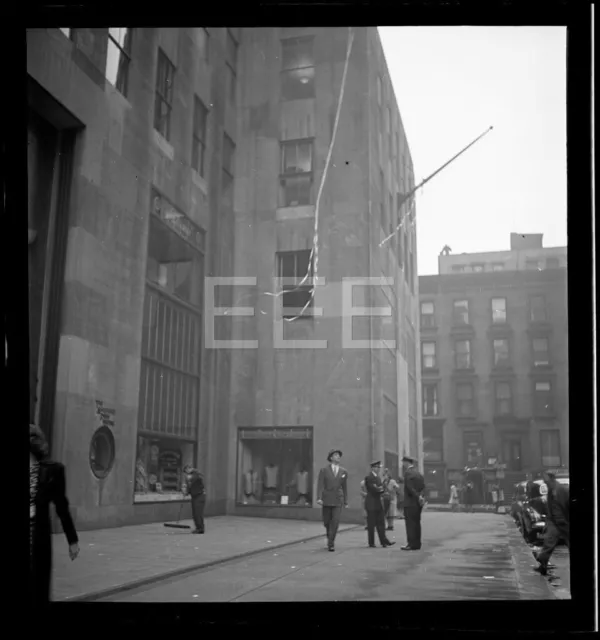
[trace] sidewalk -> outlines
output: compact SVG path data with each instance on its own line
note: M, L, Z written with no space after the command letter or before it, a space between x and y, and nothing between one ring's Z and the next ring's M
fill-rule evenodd
M447 503L427 503L426 511L439 512L445 511L449 512L452 510L452 506ZM476 504L472 506L472 512L478 512L495 513L497 508L493 505L481 504ZM501 505L498 509L497 513L502 514L506 513L509 508L505 505ZM466 512L465 505L461 504L458 510L460 512Z
M189 530L168 528L162 523L79 532L81 555L72 563L68 556L68 548L64 535L57 533L54 537L53 601L89 600L135 586L141 586L167 576L178 575L203 567L263 551L322 537L325 545L325 530L321 522L219 516L206 519L206 534L193 536ZM355 529L357 525L340 523L339 532ZM192 520L181 523L192 526Z

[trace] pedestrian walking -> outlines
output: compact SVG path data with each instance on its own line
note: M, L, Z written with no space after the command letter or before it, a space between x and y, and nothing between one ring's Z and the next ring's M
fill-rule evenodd
M203 476L200 471L194 468L187 466L184 470L187 476L188 484L188 491L191 497L192 515L194 521L195 529L191 532L194 534L205 534L204 512L206 501L206 496L204 480Z
M33 605L42 605L51 601L52 546L52 534L50 516L50 503L54 503L56 513L59 518L69 546L69 557L74 561L79 555L78 536L69 509L69 504L66 494L66 477L64 465L51 460L49 456L49 449L45 436L37 425L29 425L30 443L30 563L29 592L30 600Z
M367 493L364 480L362 480L360 484L360 492L362 499L363 516L364 520L364 525L365 530L368 529L367 520L367 513L365 503Z
M465 489L465 499L464 499L466 511L471 513L473 512L474 492L474 488L472 482L467 482Z
M425 485L424 479L415 466L416 460L406 455L402 460L403 465L405 493L404 506L404 511L406 527L407 544L401 549L415 551L421 549L421 516L425 501L424 495Z
M330 464L320 470L317 487L317 503L322 506L323 523L327 533L327 547L330 552L334 551L335 540L340 520L342 507L348 507L347 488L347 470L339 465L342 454L341 450L334 449L329 452L327 459Z
M385 531L385 515L382 497L384 492L383 484L380 474L382 465L380 461L376 461L371 464L371 473L365 477L365 486L367 493L365 501L365 506L367 511L368 543L369 547L375 548L375 529L376 529L381 546L385 548L391 546L396 543L387 538Z
M570 552L570 525L569 488L557 482L556 477L554 473L543 471L543 478L548 487L546 530L542 550L537 554L533 553L539 565L534 569L543 575L547 575L548 563L550 558L560 539L564 540Z
M459 496L458 489L455 483L452 483L450 487L450 494L449 503L451 506L453 512L457 512L459 505Z
M383 490L382 499L384 511L384 516L387 520L387 516L389 509L391 501L389 489L389 485L390 477L389 471L387 468L383 470L382 480Z
M389 496L389 504L386 511L387 525L387 530L394 530L394 523L397 513L397 493L399 485L386 468L386 473L388 478L387 483L387 492Z

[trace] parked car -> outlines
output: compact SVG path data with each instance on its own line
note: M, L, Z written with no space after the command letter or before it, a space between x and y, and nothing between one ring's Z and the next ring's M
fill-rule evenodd
M546 503L547 487L543 480L537 480L533 481L533 489L530 495L527 494L527 482L522 482L515 485L515 490L511 507L511 514L522 534L527 542L533 543L541 540L545 529L545 522L547 514Z

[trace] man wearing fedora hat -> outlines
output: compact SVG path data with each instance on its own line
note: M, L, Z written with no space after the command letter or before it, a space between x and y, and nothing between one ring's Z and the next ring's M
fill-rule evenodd
M416 459L405 455L402 460L405 491L404 510L407 540L407 545L401 548L404 550L415 551L421 549L421 514L425 501L423 493L425 488L424 478L419 472L416 467Z
M375 547L375 540L374 536L376 528L381 547L387 547L391 546L396 543L389 540L386 535L385 530L385 515L382 497L384 490L382 479L379 474L382 466L381 461L376 461L371 464L371 473L365 477L365 486L367 494L365 500L365 508L367 512L367 518L368 540L369 547Z
M347 494L347 471L339 463L343 453L339 449L334 449L329 452L327 459L330 464L320 470L317 487L317 503L322 506L323 522L327 532L327 547L330 552L334 551L334 545L340 519L342 506L348 507Z

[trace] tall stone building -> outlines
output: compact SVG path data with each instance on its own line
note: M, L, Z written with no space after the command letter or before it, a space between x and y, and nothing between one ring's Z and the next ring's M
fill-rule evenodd
M511 251L440 256L440 276L420 276L420 310L424 451L426 477L433 499L447 499L449 483L460 479L464 467L480 469L481 473L474 475L478 500L489 501L489 483L493 481L495 464L506 465L503 482L506 493L529 472L537 472L544 468L568 466L569 437L568 416L568 341L566 247L543 248L541 235L511 234Z
M172 519L186 499L182 467L193 463L206 473L209 512L315 518L314 485L328 447L341 447L351 480L351 517L359 516L358 484L373 456L395 469L403 450L420 457L415 216L409 204L399 205L413 184L412 162L376 29L111 28L30 30L27 34L31 391L30 420L39 422L50 438L53 456L67 465L68 493L80 529ZM355 286L353 305L392 307L389 318L354 318L354 339L387 338L381 349L343 347L342 277L394 277L390 286ZM283 295L273 276L301 277L308 271L319 195L317 276L325 281L311 293L309 280ZM326 179L320 188L333 131L350 32L353 38L336 137ZM326 348L309 348L280 341L327 340ZM257 340L256 348L236 348L215 341ZM401 233L379 247L401 216L406 216ZM211 278L256 277L256 283L214 282ZM237 306L254 306L254 316L237 317ZM311 297L313 304L296 320L292 320ZM307 318L306 312L321 307L323 316ZM214 307L228 307L220 317Z

